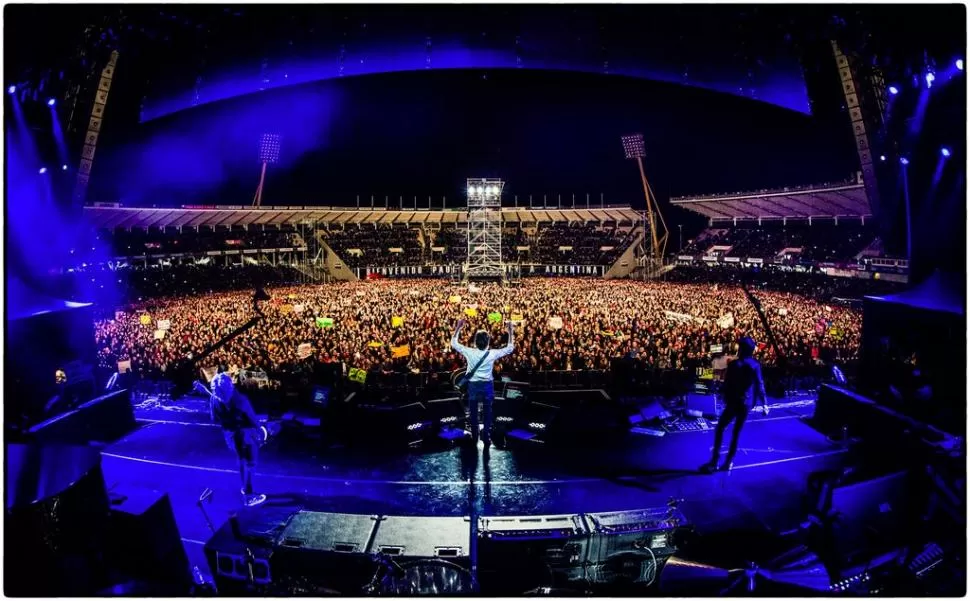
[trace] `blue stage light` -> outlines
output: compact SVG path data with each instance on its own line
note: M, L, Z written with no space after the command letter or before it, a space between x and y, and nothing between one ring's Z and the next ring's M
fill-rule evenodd
M935 76L932 72L928 72L925 76L925 80L927 85L927 88L931 88L933 83L935 80Z
M900 163L905 166L909 164L909 159L905 157L901 157L900 159Z
M39 174L44 174L47 172L47 168L45 167L43 167L39 169Z
M941 149L941 154L942 156L947 158L951 156L951 152L949 148L945 147L944 147L942 148Z
M62 171L66 171L68 168L69 167L65 164L62 164Z
M56 100L54 98L50 98L47 102L47 105L52 107L56 104Z
M886 156L884 155L880 155L879 158L882 161L886 161Z
M16 86L12 85L8 87L8 93L10 94L14 94L16 91Z
M958 70L963 71L964 69L964 63L963 59L958 59L955 61L955 65Z
M889 86L888 90L891 95L896 95L899 93L899 89L896 86L893 85Z

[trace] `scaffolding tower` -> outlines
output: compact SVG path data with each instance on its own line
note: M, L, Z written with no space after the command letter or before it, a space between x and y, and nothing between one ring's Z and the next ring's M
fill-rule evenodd
M503 180L491 178L468 178L467 183L468 232L467 239L467 263L464 271L466 279L504 279L504 268L502 258L502 226L501 197L504 186Z

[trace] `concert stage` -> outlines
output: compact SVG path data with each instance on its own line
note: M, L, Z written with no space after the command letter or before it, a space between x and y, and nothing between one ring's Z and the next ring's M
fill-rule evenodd
M487 456L466 447L447 447L434 450L377 450L363 446L351 448L331 447L319 439L282 436L262 449L255 481L257 489L270 497L264 506L287 516L299 510L398 516L517 516L602 512L664 507L674 498L689 524L703 534L742 529L778 533L797 528L805 513L806 484L810 473L836 468L846 457L844 448L812 429L804 420L811 407L772 411L769 417L753 414L744 430L733 472L702 476L696 469L709 458L714 430L671 432L662 438L619 433L607 443L539 445L503 450L492 448ZM211 535L197 501L206 487L215 491L206 509L218 529L232 512L240 510L239 479L235 463L219 428L174 414L167 420L140 420L140 429L102 451L105 480L112 494L125 495L143 488L168 492L191 563L208 572L201 548Z

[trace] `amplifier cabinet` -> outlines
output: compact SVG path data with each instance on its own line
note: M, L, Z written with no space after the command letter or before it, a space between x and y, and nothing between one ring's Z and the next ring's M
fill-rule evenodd
M656 576L666 559L676 551L676 534L679 528L686 526L686 519L678 510L670 508L654 508L638 510L589 514L585 515L592 529L588 556L590 581L597 584L649 586L656 580Z
M441 558L462 566L468 563L471 535L469 517L424 517L388 516L381 518L370 552L383 554L391 557L414 558Z
M299 511L289 522L280 537L271 564L278 594L289 595L320 595L338 593L356 595L366 586L376 569L376 565L367 554L377 526L377 516L305 511Z
M484 517L480 519L479 570L484 594L521 594L541 587L566 588L581 586L585 581L590 528L582 515L564 515L509 517Z

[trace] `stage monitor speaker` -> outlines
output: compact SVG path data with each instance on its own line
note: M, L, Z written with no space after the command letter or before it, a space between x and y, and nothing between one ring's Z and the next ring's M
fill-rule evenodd
M431 419L433 422L432 429L436 429L442 433L456 431L461 431L463 436L466 425L466 409L460 397L455 396L453 397L431 400L426 402L426 406Z
M367 554L377 526L376 516L305 511L300 511L292 517L280 536L279 544L271 559L271 566L277 593L289 595L325 594L335 592L351 595L360 594L376 570L375 564Z
M366 444L399 444L416 445L432 434L436 434L431 417L424 404L417 402L401 405L383 405L359 404L356 409L355 428L360 436L365 437Z
M133 488L112 489L111 542L109 552L113 559L113 564L131 578L165 585L167 594L176 595L189 595L192 583L188 559L180 535L168 494L150 490Z
M205 555L217 589L220 596L249 596L261 593L265 595L273 591L273 575L270 566L270 559L273 554L271 543L259 541L258 537L240 536L238 522L235 526L230 519L209 539L204 548Z
M131 400L130 390L117 390L102 396L91 400L35 425L25 432L25 439L44 444L86 444L90 442L114 442L133 431L136 426Z
M863 553L884 551L908 541L908 536L917 525L918 517L916 513L926 500L914 494L913 483L909 472L899 472L850 484L837 486L832 489L827 514L831 521L831 535L835 556L841 558L850 564Z
M381 519L370 551L394 558L400 557L415 558L440 558L465 566L468 562L470 539L469 517L416 517L386 516Z
M703 417L714 420L718 418L723 408L723 404L719 402L717 396L713 394L701 394L691 393L686 396L685 403L685 412L689 415L695 417Z
M482 593L488 595L518 595L540 588L567 588L580 585L586 578L586 566L589 538L589 527L582 515L559 515L515 517L484 517L480 519L479 565Z
M6 473L5 484L5 515L4 594L11 596L92 596L107 585L107 565L104 560L110 512L100 461L100 452L92 447L80 446L26 444L7 444L5 452Z

